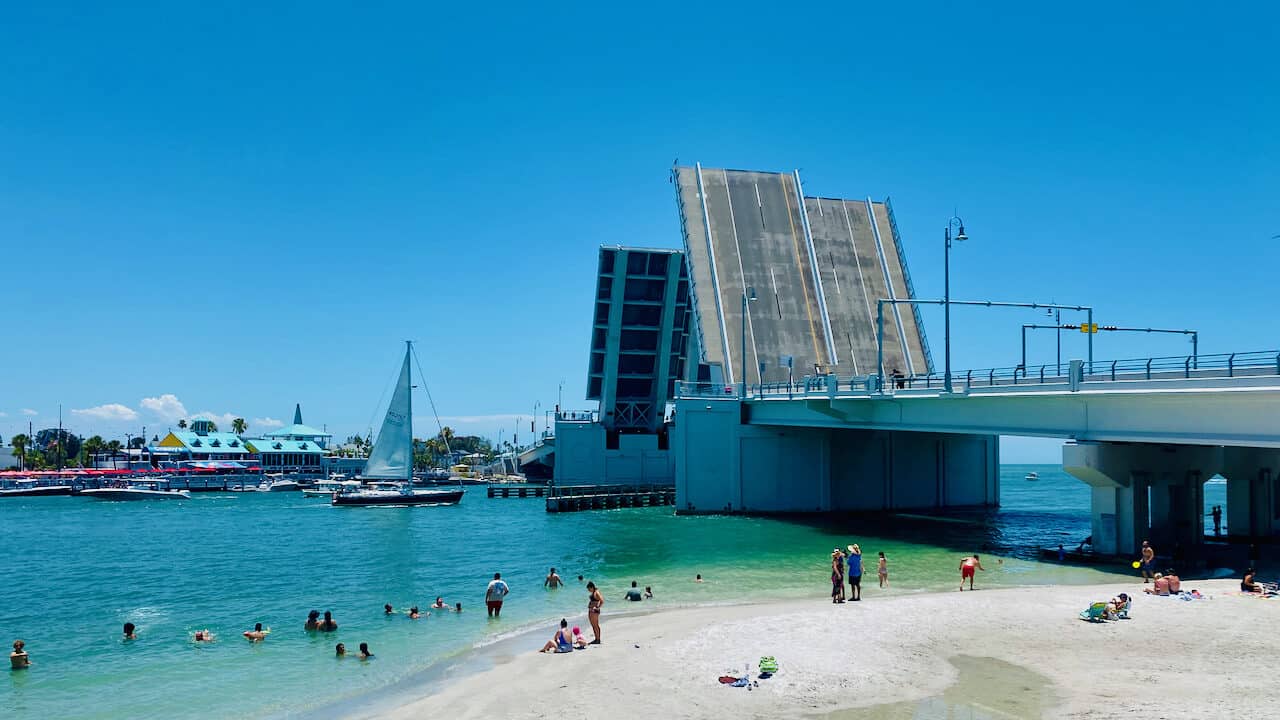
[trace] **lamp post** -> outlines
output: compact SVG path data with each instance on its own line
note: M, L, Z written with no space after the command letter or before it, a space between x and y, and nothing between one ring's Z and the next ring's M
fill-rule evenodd
M958 226L958 232L954 239L958 241L967 240L962 220L957 216L953 216L948 220L944 235L945 240L944 251L944 332L945 357L944 392L949 393L953 392L951 369L950 334L950 305L949 282L949 254L952 242L951 230L953 225Z
M749 287L744 290L742 297L741 342L741 380L740 399L746 399L747 377L746 342L747 321L749 302L757 301L757 297L753 287Z

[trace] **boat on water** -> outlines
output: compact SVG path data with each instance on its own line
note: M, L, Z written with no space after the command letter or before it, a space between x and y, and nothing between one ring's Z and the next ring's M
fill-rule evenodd
M78 494L82 496L103 500L124 501L162 499L190 499L190 493L186 490L178 490L170 489L162 483L152 480L136 481L124 486L82 489Z
M300 484L296 481L284 479L283 474L267 474L265 479L259 485L257 489L261 492L279 492L296 491L300 489Z
M335 506L369 506L448 505L458 503L465 493L464 489L414 488L413 481L412 386L410 364L413 344L407 341L404 359L397 383L377 438L367 460L361 479L370 483L367 487L347 487L333 494L331 504Z
M323 480L310 487L304 488L302 490L303 495L307 497L331 497L334 493L349 489L359 489L362 485L360 481L352 479L336 479L333 475L327 480Z
M1024 479L1028 481L1037 481L1039 478L1038 472L1032 471L1025 475Z
M34 478L26 478L13 481L0 488L0 497L23 497L69 495L72 493L72 486L63 484L47 485L41 485L39 480Z

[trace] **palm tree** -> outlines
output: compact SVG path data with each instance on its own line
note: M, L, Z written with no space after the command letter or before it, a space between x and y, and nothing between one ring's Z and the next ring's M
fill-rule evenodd
M106 449L111 453L112 463L112 467L116 468L116 457L122 448L122 443L117 440L111 440L106 445Z
M26 450L30 443L30 438L24 434L19 434L11 437L10 443L19 457L20 461L20 468L25 470Z
M181 419L178 421L178 425L179 429L186 429L187 425L187 423L185 419Z
M232 429L235 434L242 435L247 431L247 422L242 418L237 417L232 422Z
M104 440L100 435L95 435L83 441L82 448L82 453L85 459L85 463L92 462L94 457L102 452L106 445Z

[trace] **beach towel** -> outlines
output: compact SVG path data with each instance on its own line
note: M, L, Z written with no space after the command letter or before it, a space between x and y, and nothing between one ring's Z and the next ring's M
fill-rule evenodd
M778 665L776 659L772 656L761 656L759 663L759 668L762 673L767 673L772 674L778 672Z

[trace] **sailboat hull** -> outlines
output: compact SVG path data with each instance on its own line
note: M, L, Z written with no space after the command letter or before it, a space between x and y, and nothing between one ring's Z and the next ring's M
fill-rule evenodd
M403 493L396 491L382 492L384 491L342 493L335 494L332 500L333 506L398 506L421 505L449 505L459 503L466 491L460 489L456 490L416 490L411 493Z

